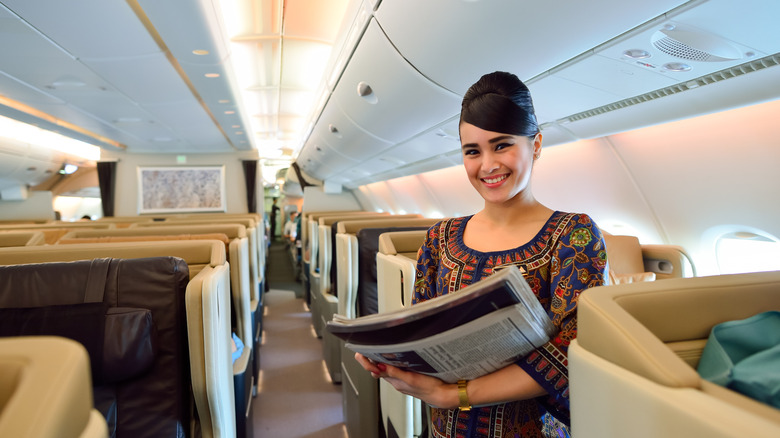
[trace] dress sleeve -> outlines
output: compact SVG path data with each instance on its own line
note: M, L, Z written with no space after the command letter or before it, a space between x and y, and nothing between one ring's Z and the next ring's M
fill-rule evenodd
M574 215L557 243L553 253L549 268L549 289L539 291L539 299L554 324L559 330L552 339L517 362L533 378L549 392L551 403L560 408L569 410L568 362L567 357L569 344L576 336L576 308L579 294L586 289L604 284L607 267L605 246L602 234L588 215Z
M439 253L438 249L439 241L438 231L441 223L437 223L428 230L426 239L418 252L415 283L414 288L413 304L427 300L437 295L436 287L439 268Z

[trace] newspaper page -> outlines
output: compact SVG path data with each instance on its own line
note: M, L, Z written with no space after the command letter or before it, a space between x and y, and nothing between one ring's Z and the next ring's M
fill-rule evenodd
M347 348L360 353L372 360L392 365L408 370L430 375L451 383L464 379L470 380L502 368L513 362L548 341L556 330L548 317L539 324L532 322L537 319L525 304L519 303L498 310L467 323L421 340L389 345L363 345L347 342Z
M422 339L459 326L499 309L523 302L534 316L528 323L539 323L547 318L546 313L520 271L516 267L504 269L480 281L455 292L431 299L418 304L393 311L352 318L335 315L327 324L328 331L348 342L365 345L374 345L395 344Z

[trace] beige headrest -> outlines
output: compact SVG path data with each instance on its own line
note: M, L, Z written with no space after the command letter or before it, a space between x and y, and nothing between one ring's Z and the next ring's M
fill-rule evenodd
M637 237L633 236L612 235L607 233L603 233L610 269L620 274L639 273L645 271L642 255L642 251L641 246Z
M378 252L384 254L390 255L414 253L416 259L416 253L425 241L427 231L423 230L417 230L413 231L400 231L383 233L379 236L378 247Z
M318 218L318 225L330 226L337 222L349 220L358 220L378 218L395 217L419 217L419 215L413 215L409 216L405 215L391 215L387 213L364 213L366 214L351 215L353 214L345 215L334 215L322 216Z
M0 247L22 246L33 245L41 245L45 243L45 235L43 231L0 231Z
M226 260L226 252L224 243L217 240L176 240L160 242L126 242L104 243L91 243L64 245L33 246L4 248L0 248L0 265L11 265L67 261L86 260L103 257L124 258L132 258L170 256L182 258L188 265L195 264L207 264L213 266L225 264Z
M366 220L344 221L338 223L338 233L355 234L359 231L365 228L405 227L430 227L442 219L424 218L421 217L403 218L390 217L392 218L382 218Z
M73 230L64 235L62 238L86 238L90 237L125 236L177 235L213 234L216 233L224 235L231 239L236 238L242 238L247 237L246 226L241 224L226 224L222 223L206 224L177 224L162 226L135 227L118 229L104 230Z

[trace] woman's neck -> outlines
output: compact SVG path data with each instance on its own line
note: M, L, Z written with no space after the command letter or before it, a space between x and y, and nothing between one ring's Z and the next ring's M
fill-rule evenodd
M480 216L480 219L500 227L505 226L532 221L546 220L552 214L553 210L545 206L532 197L518 197L503 203L490 203L486 202L483 209L476 214Z

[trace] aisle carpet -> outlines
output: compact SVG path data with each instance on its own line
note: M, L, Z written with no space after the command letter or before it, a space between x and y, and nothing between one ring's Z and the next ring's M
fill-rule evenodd
M346 438L343 422L341 394L341 386L330 382L323 360L321 340L316 338L311 323L311 315L302 299L296 298L295 289L302 287L293 277L292 265L284 244L277 241L269 248L268 271L269 291L265 293L265 307L263 344L260 349L261 365L257 397L253 401L254 438Z

